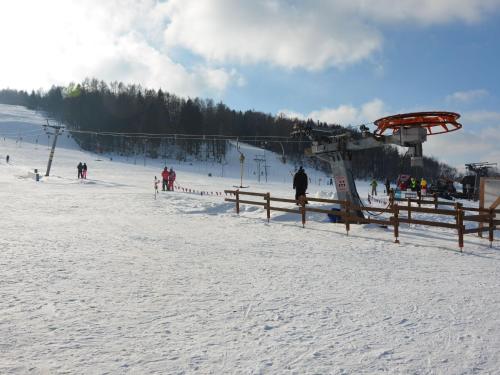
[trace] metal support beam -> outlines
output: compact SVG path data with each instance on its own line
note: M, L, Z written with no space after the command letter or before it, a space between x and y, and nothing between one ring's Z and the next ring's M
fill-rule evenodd
M48 177L50 173L51 166L53 159L58 136L62 131L63 127L61 126L56 126L48 125L47 123L47 126L54 129L55 130L54 135L54 139L52 145L51 151L50 151L48 163L45 176Z

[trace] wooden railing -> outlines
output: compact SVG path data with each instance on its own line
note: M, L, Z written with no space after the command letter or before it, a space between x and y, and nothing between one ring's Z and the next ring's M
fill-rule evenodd
M496 215L500 210L463 207L460 203L443 202L436 200L429 201L418 199L398 199L391 197L387 208L356 206L349 201L318 198L309 198L296 200L292 199L271 197L270 193L263 193L234 190L224 190L225 193L234 196L234 198L225 198L225 201L236 203L236 213L240 214L240 204L263 206L266 211L267 220L269 223L271 216L271 211L287 212L301 215L302 224L305 228L306 220L306 212L311 212L329 214L340 217L348 236L351 224L359 224L370 223L393 227L394 242L399 244L399 228L401 223L413 224L426 226L456 229L458 236L458 244L461 252L464 245L464 234L487 232L491 247L494 240L494 232L500 220L496 220ZM412 213L422 213L454 217L454 222L450 223L436 221L416 219L412 217ZM336 210L306 206L310 202L337 204L341 207L339 211ZM390 214L392 216L383 218L369 216L365 217L359 216L355 213L364 211ZM484 227L465 229L464 221L488 224ZM298 205L297 209L273 206L273 202L290 203ZM241 196L261 197L263 201L241 199ZM454 206L450 209L436 208L443 205ZM420 207L425 204L433 204L435 208ZM465 215L466 211L479 212L474 215ZM398 205L398 201L405 201L407 205ZM419 207L414 207L411 203L419 203ZM406 212L406 216L401 216L400 212Z

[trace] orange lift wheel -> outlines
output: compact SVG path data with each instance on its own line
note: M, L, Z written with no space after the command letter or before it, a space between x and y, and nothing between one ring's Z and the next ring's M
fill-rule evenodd
M377 120L373 123L378 127L373 134L378 135L382 135L387 130L392 130L392 134L396 134L399 133L401 127L408 128L420 127L427 129L427 135L432 135L446 133L458 130L463 126L456 121L461 117L458 113L448 112L418 112L416 113L401 114L385 117Z

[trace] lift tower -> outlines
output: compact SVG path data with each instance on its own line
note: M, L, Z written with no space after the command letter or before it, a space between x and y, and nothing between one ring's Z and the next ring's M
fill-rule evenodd
M461 115L451 112L420 112L416 113L400 114L381 118L373 123L378 127L372 134L366 126L362 127L361 137L356 137L350 133L346 133L339 135L325 135L324 131L316 131L312 129L296 129L293 134L305 134L312 140L311 155L330 163L332 176L335 182L338 199L350 201L353 206L361 207L362 203L357 192L352 171L352 152L390 145L396 145L409 148L412 167L423 167L423 155L422 144L427 140L427 136L451 132L459 129L463 126L457 121ZM363 217L362 211L357 211L358 217Z

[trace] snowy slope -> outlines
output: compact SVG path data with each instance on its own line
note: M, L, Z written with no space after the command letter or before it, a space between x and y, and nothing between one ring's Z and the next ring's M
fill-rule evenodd
M0 139L0 250L0 338L0 373L101 373L302 374L450 374L497 373L500 363L500 260L499 241L490 249L487 242L471 235L465 236L465 253L457 253L456 235L453 231L401 226L401 245L393 244L391 231L374 226L353 226L348 238L342 225L329 224L323 215L311 215L304 230L297 215L274 213L268 225L263 210L245 205L239 218L221 196L164 191L155 201L153 194L153 176L160 173L163 161L122 159L83 152L70 145L58 147L50 176L37 183L29 174L34 167L44 171L48 155L47 146L28 142L18 143L15 136ZM196 190L216 192L239 184L238 154L235 149L221 178L222 167L208 163L180 163L168 159L167 163L177 171L179 185ZM275 196L292 197L289 174L293 166L283 165L270 154L270 182L258 182L250 167L246 180L253 191L269 191ZM320 175L308 170L312 178L310 195L331 195L332 188L319 182ZM0 130L19 111L19 107L1 107ZM76 180L76 163L86 161L89 166L89 180ZM27 110L19 123L36 125L43 120ZM261 150L242 149L249 160ZM6 165L4 155L9 154L13 163ZM366 195L367 184L360 187L360 194Z

